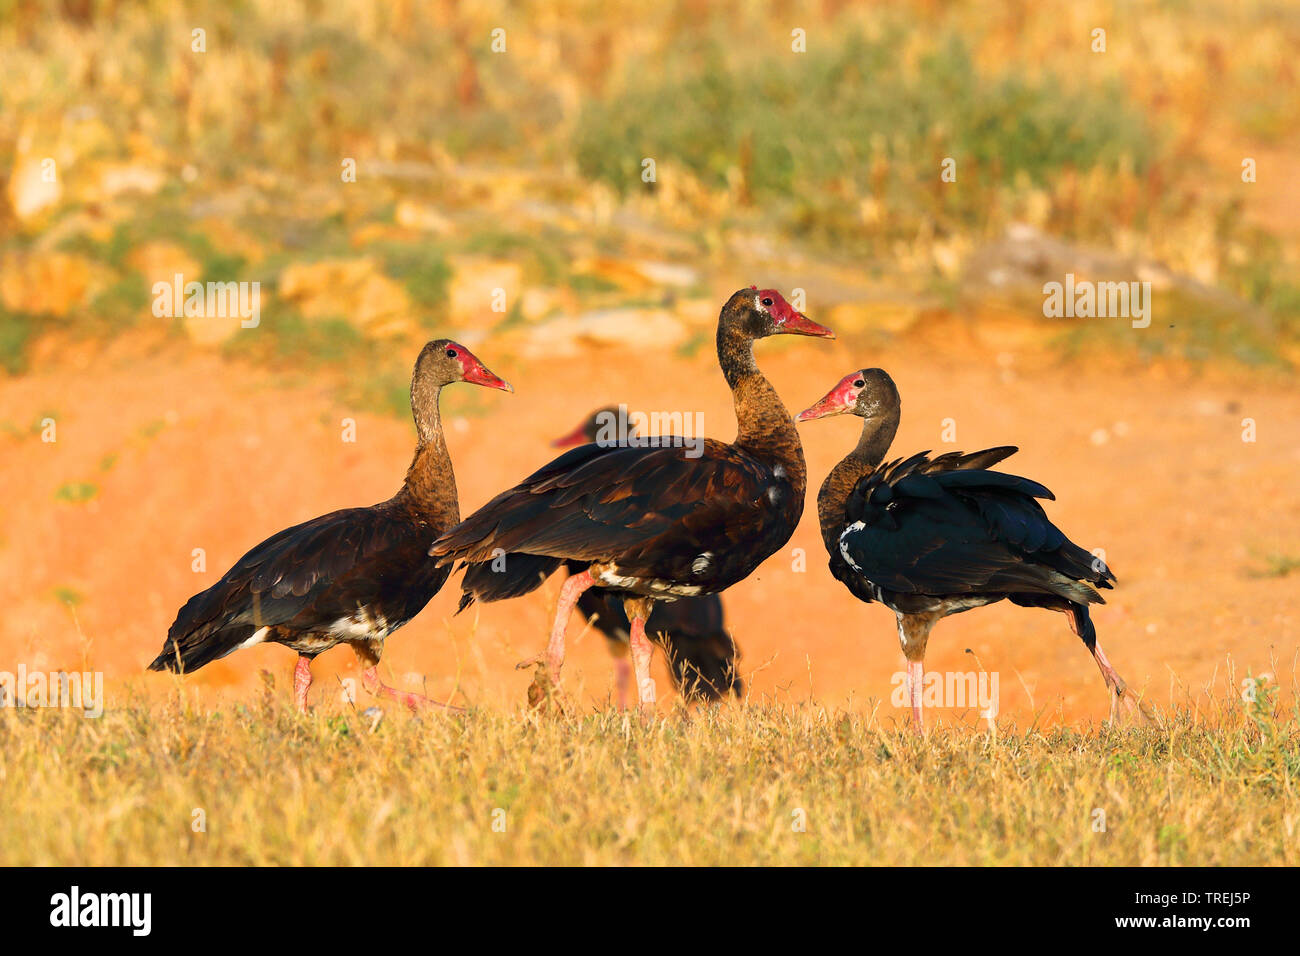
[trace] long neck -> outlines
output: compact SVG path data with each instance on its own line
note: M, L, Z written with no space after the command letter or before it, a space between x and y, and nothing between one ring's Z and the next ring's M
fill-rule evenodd
M752 340L743 334L720 327L717 338L718 358L726 380L732 391L738 425L736 445L762 459L785 465L802 489L806 474L801 444L794 422L775 390L757 367L752 350Z
M416 510L440 530L445 530L460 521L457 486L440 419L439 402L441 386L416 381L412 387L412 409L417 431L417 446L399 496L406 496Z
M833 468L821 486L818 496L818 518L823 539L828 549L835 553L839 536L843 529L846 502L858 480L881 464L893 441L900 421L900 408L896 405L879 417L865 419L857 445L844 459Z

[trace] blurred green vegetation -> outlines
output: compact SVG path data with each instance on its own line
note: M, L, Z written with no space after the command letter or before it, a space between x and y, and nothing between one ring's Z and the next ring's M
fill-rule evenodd
M1300 555L1269 554L1263 556L1264 568L1253 569L1249 572L1252 577L1267 578L1278 578L1285 577L1295 571L1300 571Z
M1052 73L1031 79L1011 72L988 76L977 69L964 39L949 32L909 71L903 62L905 26L899 24L872 40L857 34L838 38L824 55L757 59L740 70L731 71L715 49L689 69L653 70L650 64L635 64L629 71L648 80L627 84L622 94L587 106L575 136L575 154L582 170L625 193L649 187L640 181L642 157L678 163L711 187L728 188L738 170L745 200L769 205L788 228L837 242L863 240L880 243L915 233L920 219L931 217L942 231L985 229L990 191L1024 185L1046 186L1066 168L1094 168L1112 174L1124 169L1142 175L1161 148L1148 121L1111 81L1073 89ZM869 196L886 204L891 213L880 230L864 231L854 197ZM955 156L962 190L946 190L938 181L943 158Z
M25 371L27 367L26 349L36 327L35 321L29 316L11 313L0 307L0 365L9 375L15 375Z
M1101 2L1062 10L1019 4L826 4L815 10L730 0L675 0L649 8L626 0L561 0L556 4L278 0L0 1L0 257L5 265L61 251L105 267L80 300L52 316L35 313L9 283L0 305L0 369L23 372L32 344L46 329L109 337L149 317L149 282L132 256L144 243L172 242L209 277L250 279L272 294L289 266L370 256L406 293L420 331L442 330L460 256L517 263L525 286L563 292L563 308L607 307L654 299L644 289L574 265L585 256L675 258L711 274L745 261L755 234L770 241L765 259L815 260L973 312L984 292L968 288L962 263L977 249L1025 222L1043 234L1162 262L1216 294L1170 296L1176 319L1158 336L1125 335L1118 324L1072 328L1066 348L1125 347L1171 356L1288 365L1300 354L1300 262L1295 229L1242 214L1266 186L1240 183L1238 155L1293 147L1300 101L1292 62L1300 41L1300 13L1264 0L1137 3L1121 17ZM371 344L347 314L307 318L291 304L276 303L262 342L231 344L227 355L327 367L366 357ZM43 213L18 215L14 189L25 158L56 157L62 192ZM536 319L515 306L493 328L505 333ZM1092 23L1108 24L1109 50L1090 51ZM957 182L940 181L941 162L955 159ZM340 181L344 160L357 161L357 183ZM643 159L656 160L656 182L641 182ZM806 31L806 53L792 50L793 27ZM492 49L495 29L505 29L505 51ZM203 51L194 50L194 29L206 30Z
M447 299L447 284L452 274L443 252L430 243L408 244L390 242L372 246L371 251L380 254L386 274L401 281L415 303L433 309Z
M99 486L91 482L81 481L63 483L55 491L55 500L72 503L84 503L96 497L99 491Z

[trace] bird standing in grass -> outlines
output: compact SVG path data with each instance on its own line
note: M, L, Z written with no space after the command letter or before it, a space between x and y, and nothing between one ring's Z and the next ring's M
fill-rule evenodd
M1150 715L1134 697L1098 644L1088 605L1105 602L1098 589L1110 588L1115 578L1105 564L1071 541L1051 523L1036 499L1054 499L1050 491L1035 481L987 469L1018 451L1015 446L1001 446L967 454L955 452L929 458L927 452L884 463L900 422L901 400L894 382L883 370L872 368L849 373L823 399L797 416L800 422L847 413L864 419L858 445L827 476L818 494L819 524L833 575L864 602L878 601L896 613L900 643L907 661L907 688L917 730L923 729L922 703L923 660L931 628L943 617L1006 599L1017 605L1063 611L1098 665L1112 698L1112 720L1118 703Z
M729 695L742 696L745 688L737 670L738 648L725 627L721 597L716 593L657 603L645 625L647 635L665 651L674 685L686 700L715 701ZM605 637L615 664L618 707L625 709L631 677L629 660L630 624L617 593L593 588L582 593L576 608ZM600 441L608 443L620 434L633 441L638 437L635 423L628 425L626 407L612 406L598 410L572 432L552 443L555 448L566 448ZM570 575L582 572L581 564L568 567Z
M545 659L552 685L559 686L567 619L585 590L596 586L619 594L630 623L629 642L639 701L643 710L653 710L656 694L649 668L653 651L645 626L656 601L716 593L747 577L759 564L788 541L802 513L807 474L797 431L781 400L755 363L752 344L758 339L784 333L833 337L833 333L794 310L778 291L750 288L734 293L721 310L716 335L718 360L733 396L738 426L736 442L658 440L605 445L594 443L576 447L496 497L435 542L430 552L442 567L459 560L467 562L462 601L497 600L529 592L563 564L576 569L562 587Z
M411 386L411 405L417 431L417 446L403 485L391 499L372 506L335 511L277 533L248 552L214 585L191 598L180 610L150 670L188 673L240 649L266 642L283 644L299 654L294 674L294 700L299 710L305 710L311 679L310 663L318 654L341 643L350 645L363 665L363 686L370 692L415 707L444 706L417 694L400 692L382 683L377 669L386 636L413 618L441 588L450 572L427 559L429 544L460 520L456 483L439 416L439 395L443 386L459 381L513 392L510 385L486 369L468 349L448 339L429 342L417 358Z

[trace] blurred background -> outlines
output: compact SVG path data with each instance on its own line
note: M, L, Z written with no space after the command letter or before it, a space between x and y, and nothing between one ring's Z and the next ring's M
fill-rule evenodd
M905 407L897 451L1019 443L1013 466L1056 491L1050 514L1084 547L1104 549L1122 584L1096 620L1118 669L1162 702L1186 701L1240 670L1290 683L1298 632L1300 409L1294 378L1300 358L1300 8L1263 0L1045 4L1026 2L476 2L0 0L0 602L0 652L37 669L92 663L122 692L171 686L140 675L181 603L273 530L328 510L380 500L396 490L410 454L409 367L427 337L455 336L518 388L516 396L452 387L443 399L465 512L548 459L547 443L604 403L704 412L709 433L729 440L735 421L711 352L718 306L748 283L804 290L807 313L840 333L837 343L763 342L758 357L793 411L808 405L851 368L880 364L899 381ZM845 701L887 696L900 660L889 612L857 604L826 573L811 502L791 547L806 549L807 571L785 552L726 596L754 694ZM1106 714L1101 678L1057 616L995 607L944 623L931 643L931 668L1001 670L1004 711L1064 720ZM509 668L545 640L546 595L455 618L453 586L388 644L392 673L435 694L519 702L527 679ZM1043 317L1043 283L1077 278L1150 282L1152 322ZM155 317L152 287L179 272L186 280L260 283L260 325L241 329L239 317ZM290 652L258 647L195 674L197 693L245 692L265 666L287 687ZM857 435L846 419L804 426L812 492ZM595 700L608 693L610 670L598 638L580 640L575 674ZM354 671L350 653L338 650L319 665ZM358 422L356 442L340 440L343 419Z

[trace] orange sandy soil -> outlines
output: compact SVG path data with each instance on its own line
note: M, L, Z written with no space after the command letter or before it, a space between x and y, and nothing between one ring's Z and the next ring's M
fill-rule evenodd
M805 407L853 367L881 363L895 376L905 400L897 453L1018 443L1010 469L1044 482L1061 500L1047 505L1050 516L1084 548L1102 547L1121 584L1094 613L1100 638L1120 672L1161 706L1203 704L1207 684L1221 697L1229 675L1268 672L1290 688L1300 634L1297 577L1255 577L1265 554L1300 555L1300 396L1284 382L1116 362L1111 370L981 349L954 319L877 352L809 339L759 343L759 360L793 412ZM285 384L284 377L207 357L165 355L104 360L0 381L0 418L21 427L23 436L0 432L0 670L81 668L84 655L106 674L110 707L137 692L156 698L173 692L173 677L144 673L182 602L214 581L246 550L283 526L338 508L378 501L395 492L410 458L411 424L342 408L323 386ZM829 576L815 521L815 489L857 436L858 421L842 418L801 425L811 477L805 516L788 547L723 596L731 627L743 650L742 668L755 698L879 710L886 720L903 716L889 702L891 676L903 667L890 611L857 602ZM447 419L465 514L551 457L547 442L597 405L621 399L643 409L702 409L709 434L729 440L735 433L729 395L707 349L692 359L600 352L546 362L513 360L482 349L484 362L516 384L517 395L483 393L477 417ZM933 670L975 671L969 648L985 669L1000 672L1002 713L1024 724L1099 721L1109 709L1100 676L1061 615L1002 604L947 619L933 634L927 664ZM389 639L384 665L392 682L464 704L516 708L531 677L512 665L542 649L558 577L532 596L452 617L459 591L452 580L417 619ZM260 696L264 668L287 696L293 654L268 646L239 652L186 679L204 706ZM605 706L614 675L603 641L574 619L565 685L590 706ZM340 647L317 659L313 700L339 706L338 677L359 676L351 650ZM89 503L57 501L59 486L84 479L100 486ZM49 411L57 414L58 442L46 444L26 428ZM340 419L353 414L359 423L356 444L340 441ZM662 711L673 700L661 661L656 661ZM973 725L973 711L944 710L932 716ZM81 594L74 616L55 594L62 587ZM1258 442L1241 441L1243 417L1257 420ZM956 420L957 444L939 441L944 418ZM193 548L207 549L207 573L191 571ZM806 549L807 571L793 571L792 548Z

